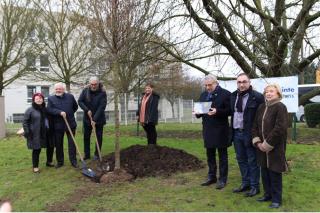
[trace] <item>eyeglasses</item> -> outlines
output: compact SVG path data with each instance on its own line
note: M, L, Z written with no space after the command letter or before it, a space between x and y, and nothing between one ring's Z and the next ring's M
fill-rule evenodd
M99 85L96 83L91 83L90 85L95 86Z
M237 81L237 84L245 84L249 83L249 81Z
M206 84L203 86L212 86L214 84Z

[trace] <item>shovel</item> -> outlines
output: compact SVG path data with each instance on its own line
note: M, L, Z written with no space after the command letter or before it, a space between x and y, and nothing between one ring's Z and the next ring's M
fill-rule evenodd
M94 124L93 126L93 120L91 115L88 115L90 119L91 124L93 132L93 133L95 136L95 140L98 153L100 165L100 169L104 171L109 171L110 167L109 169L109 165L107 165L103 164L102 159L102 157L100 147L98 141L98 140L96 132L96 128Z
M66 118L66 117L63 116L63 118L65 122L69 132L71 136L77 151L79 155L80 159L82 163L82 174L89 177L94 178L96 177L96 175L94 171L89 168L87 168L87 166L85 162L86 161L84 161L75 139L70 127L70 126Z

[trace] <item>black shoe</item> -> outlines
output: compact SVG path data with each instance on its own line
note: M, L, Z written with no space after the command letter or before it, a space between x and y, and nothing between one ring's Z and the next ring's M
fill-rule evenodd
M226 185L226 183L221 181L218 181L217 185L216 183L216 189L220 190L224 188Z
M57 169L63 166L63 164L58 164L54 167Z
M84 160L89 160L90 158L91 157L87 157L87 156L82 159ZM78 160L81 161L81 159Z
M237 188L233 189L233 193L237 193L244 192L250 190L250 186L246 186L242 184L241 185L241 186Z
M269 207L270 208L278 208L282 205L279 203L278 203L272 202Z
M71 163L72 167L76 168L80 168L79 167L77 163L72 163L72 165Z
M207 181L201 184L201 186L208 186L217 182L217 180L215 179L208 179Z
M257 201L262 202L270 201L271 200L271 196L265 195L264 196L257 199Z
M48 167L54 167L55 165L51 162L52 163L47 162L46 165Z
M250 191L245 194L245 197L252 197L260 193L260 190L257 188L251 187Z

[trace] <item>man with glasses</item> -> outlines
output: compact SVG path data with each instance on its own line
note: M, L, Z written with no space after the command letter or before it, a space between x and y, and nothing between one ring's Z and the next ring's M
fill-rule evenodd
M204 145L206 149L207 161L209 170L207 180L200 185L207 186L217 182L217 173L216 154L216 150L218 151L219 161L219 177L218 182L216 185L216 189L220 189L224 188L227 182L228 170L228 156L227 149L230 145L228 136L229 128L228 117L230 113L230 92L220 87L216 77L212 75L207 75L204 80L205 90L200 97L200 102L211 102L211 107L208 113L202 114L196 114L197 119L198 118L202 117L203 133Z
M83 121L84 143L85 160L90 159L91 155L90 154L90 138L92 131L92 127L95 126L98 142L101 151L102 143L103 127L106 123L105 111L107 100L106 91L104 87L99 81L98 77L91 77L89 80L89 85L86 86L81 93L78 100L79 107L84 111ZM94 157L93 159L96 160L98 159L98 152L96 146Z
M237 188L233 189L234 193L246 192L245 195L246 197L250 197L254 196L260 192L259 185L259 181L260 177L259 168L256 161L256 150L252 144L252 138L251 131L257 108L260 104L264 102L264 98L262 94L252 89L249 76L244 73L240 73L237 78L237 90L231 94L231 125L233 129L232 139L234 146L238 163L240 170L242 181L241 185Z

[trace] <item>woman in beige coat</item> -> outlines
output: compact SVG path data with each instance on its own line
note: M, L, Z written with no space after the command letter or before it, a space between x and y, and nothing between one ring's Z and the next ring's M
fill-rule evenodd
M276 84L270 84L264 88L265 103L260 105L257 111L252 131L254 145L257 149L257 162L261 169L261 173L264 192L264 196L258 199L258 201L262 202L271 200L270 208L279 208L282 201L282 172L286 171L287 167L285 155L288 121L287 113L288 114L286 106L280 102L282 98L281 88Z

